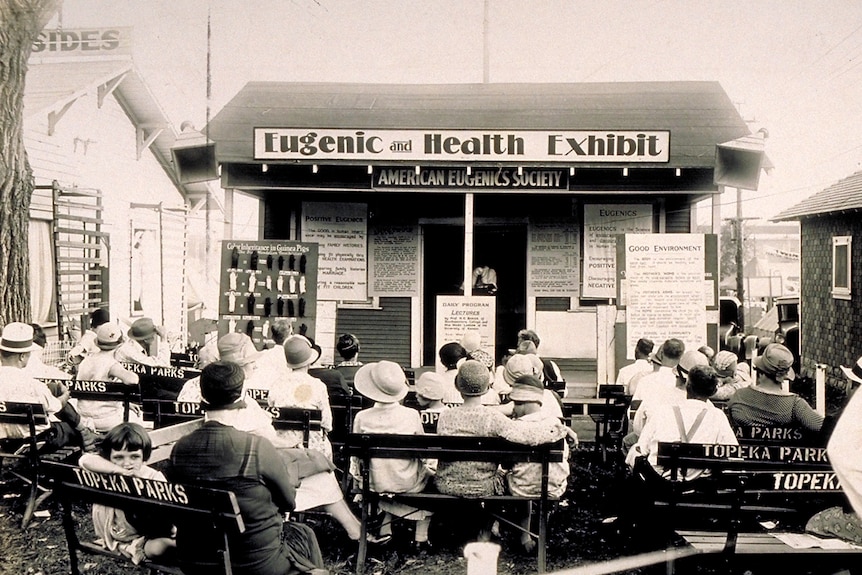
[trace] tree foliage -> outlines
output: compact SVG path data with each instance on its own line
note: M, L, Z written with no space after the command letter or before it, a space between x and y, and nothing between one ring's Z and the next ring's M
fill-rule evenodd
M0 0L0 325L12 321L30 322L29 256L28 238L29 208L34 186L33 176L24 145L23 134L23 100L28 62L34 42L44 27L58 10L63 0Z

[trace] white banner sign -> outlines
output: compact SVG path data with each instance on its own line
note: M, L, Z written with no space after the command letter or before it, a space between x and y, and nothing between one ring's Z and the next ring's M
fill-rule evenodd
M527 286L528 296L556 296L577 297L579 285L579 228L576 223L570 220L531 220L529 225L528 242Z
M669 161L670 132L661 130L629 131L600 130L554 131L415 130L254 128L254 160L297 160L310 161L346 160L361 161L404 160L418 163L464 161L558 162L573 163L579 162L650 163Z
M302 241L319 243L318 290L317 297L321 300L344 301L365 301L367 297L367 205L359 203L326 203L304 202L302 208Z
M616 297L616 235L635 233L640 234L652 232L652 206L647 204L586 204L584 208L584 262L583 297L605 298L610 299Z
M707 342L706 330L707 322L704 282L705 270L705 243L703 234L626 234L625 239L626 263L625 298L627 325L627 336L626 349L633 349L640 337L652 338L657 344L673 336L683 341L687 349L696 349Z

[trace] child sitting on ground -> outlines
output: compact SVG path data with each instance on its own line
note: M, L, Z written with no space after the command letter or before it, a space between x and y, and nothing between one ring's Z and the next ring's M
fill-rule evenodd
M541 421L548 418L552 421L556 419L542 411L544 384L534 375L522 375L515 380L509 396L514 405L513 418L519 421ZM540 463L521 462L513 465L506 475L508 491L513 495L525 497L537 497L541 496L542 468ZM563 462L549 462L548 493L550 498L560 498L565 491L570 470L568 461L569 453L568 445L564 442ZM531 553L536 549L536 543L530 535L530 523L532 511L532 502L527 501L521 515L521 525L523 529L520 541L526 552ZM577 435L571 430L570 436L577 442Z
M144 560L164 556L176 547L172 524L160 518L140 517L131 512L94 504L92 511L95 532L106 549L128 556L137 565ZM135 423L123 423L111 429L102 439L98 453L84 453L78 463L83 468L93 472L131 476L154 480L166 481L165 475L143 463L151 456L152 444L144 428Z
M413 435L424 435L424 429L418 412L399 403L406 396L408 389L404 372L398 364L389 361L364 364L354 375L355 390L376 403L372 407L364 409L355 415L353 426L354 433L383 433ZM370 461L369 477L371 489L376 492L403 493L414 493L423 491L432 473L422 459L374 459ZM414 540L412 546L416 554L430 549L428 534L431 512L383 499L378 504L385 515L377 539L371 542L384 543L391 539L394 515L416 521ZM351 474L356 481L361 481L359 459L351 458Z

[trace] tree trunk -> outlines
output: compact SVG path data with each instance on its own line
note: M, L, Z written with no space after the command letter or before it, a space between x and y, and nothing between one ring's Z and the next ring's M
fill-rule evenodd
M0 326L12 321L30 322L29 252L28 241L29 209L34 183L23 140L23 101L27 64L34 42L45 25L56 12L63 0L0 0Z

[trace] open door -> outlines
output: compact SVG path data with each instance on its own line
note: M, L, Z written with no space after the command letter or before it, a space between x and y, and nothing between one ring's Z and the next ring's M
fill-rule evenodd
M474 293L475 297L496 297L496 344L493 352L497 364L508 348L514 347L517 340L517 332L526 326L526 225L475 225L474 230L473 267L488 266L496 271L498 285L495 295L484 295L480 292ZM464 263L464 226L446 225L426 225L424 229L423 275L424 279L423 304L423 365L430 366L435 364L437 357L437 343L435 339L436 317L436 296L441 295L461 295Z

